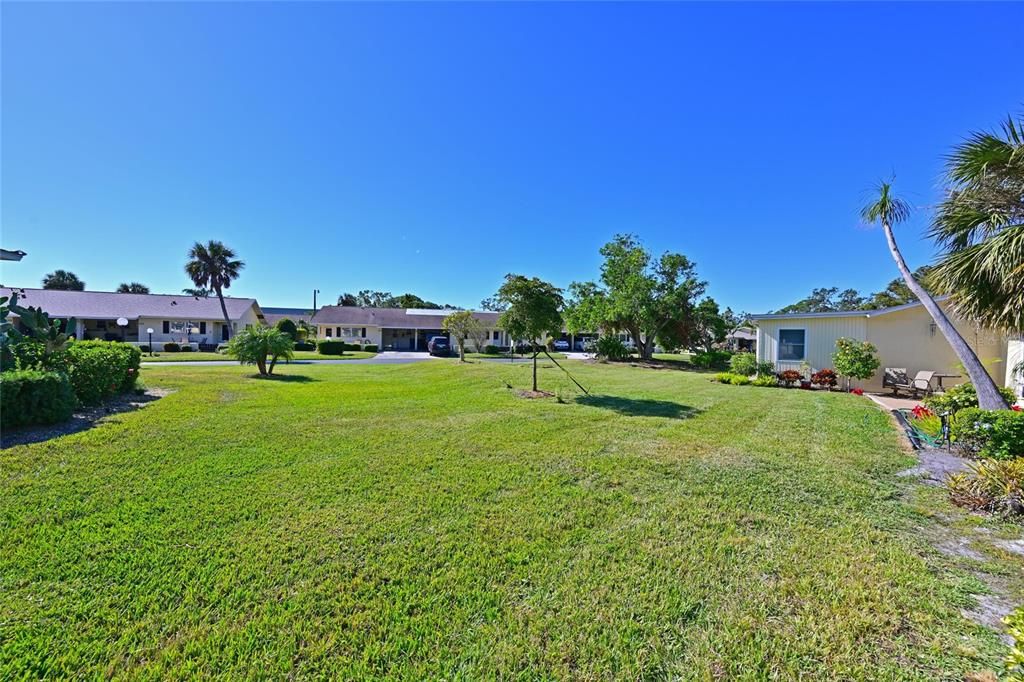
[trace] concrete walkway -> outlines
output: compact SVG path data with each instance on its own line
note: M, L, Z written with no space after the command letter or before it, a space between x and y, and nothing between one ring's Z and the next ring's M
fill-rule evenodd
M278 366L293 365L322 365L379 364L406 364L430 360L436 360L440 359L426 353L410 352L387 351L382 352L371 358L353 359L293 360L288 363L279 360ZM236 366L240 364L235 360L211 361L154 362L141 362L142 367L197 366Z

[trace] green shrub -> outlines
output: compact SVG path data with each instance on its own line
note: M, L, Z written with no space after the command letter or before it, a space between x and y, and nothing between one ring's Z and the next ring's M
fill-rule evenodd
M287 336L294 341L298 341L298 328L295 322L288 318L283 318L276 323L275 328Z
M496 345L490 344L485 346L484 351L485 354L496 355L500 353L500 349Z
M732 354L727 351L711 351L707 352L699 352L692 355L691 359L691 363L695 366L702 369L709 369L724 370L728 368Z
M776 370L774 362L768 361L758 362L756 368L756 373L758 377L769 376L774 379Z
M626 346L617 336L607 335L599 338L595 343L596 355L601 359L611 361L622 361L628 359L630 355L629 349Z
M174 342L164 342L162 348L163 352L179 352L181 347L178 343Z
M139 346L140 352L145 353L147 353L151 352L151 348L149 345L143 344Z
M1008 682L1024 682L1024 606L1017 609L1003 620L1014 643L1005 661L1006 669L1009 675Z
M67 376L61 373L37 370L16 370L0 373L0 426L7 428L18 426L51 424L65 421L71 417L76 403L74 393Z
M732 385L747 385L751 384L751 380L749 376L734 374L730 379L729 383Z
M192 352L192 346L188 344L184 344L186 345L181 345L180 350L180 352Z
M976 389L970 382L949 387L944 393L936 393L925 397L923 401L926 406L937 414L955 414L961 410L979 406ZM1009 404L1013 404L1016 399L1011 388L998 388L1000 392Z
M316 344L311 342L305 341L297 341L294 346L294 350L299 351L316 351Z
M362 347L365 352L375 353L378 352L378 346L375 344L368 344Z
M752 381L753 385L763 387L772 387L777 386L778 382L774 374L760 374Z
M1024 513L1024 457L1008 460L985 459L968 465L968 471L951 474L947 480L947 489L953 502L957 504L971 509L1018 515Z
M951 425L951 436L959 448L968 454L1003 460L1024 456L1024 412L1009 410L983 410L974 406L960 410L953 418Z
M317 345L317 353L324 355L343 355L347 345L343 341L333 340L320 340Z
M133 389L138 378L141 353L137 347L125 343L94 340L92 341L76 341L68 347L68 373L75 395L80 402L87 405L98 404L105 398L115 394Z
M729 383L734 375L729 372L720 372L715 374L712 378L713 381L720 383Z
M758 364L755 355L752 353L744 352L733 355L729 361L730 370L735 374L745 376L750 376L756 373Z
M34 339L24 338L9 345L9 351L13 360L13 364L10 368L26 370L31 369L38 369L48 371L67 372L68 358L66 348L47 353L45 343Z

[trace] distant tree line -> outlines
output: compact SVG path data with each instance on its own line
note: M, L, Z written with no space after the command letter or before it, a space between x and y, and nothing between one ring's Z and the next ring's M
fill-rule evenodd
M882 290L865 296L853 288L840 291L838 287L814 288L809 296L774 312L779 314L798 313L841 312L863 310L873 310L901 305L914 302L918 300L902 277L894 279ZM935 266L925 265L914 271L913 276L931 294L937 293L929 277Z
M371 290L362 290L355 294L347 292L343 293L338 297L337 305L342 306L381 308L404 308L449 310L458 308L448 304L440 304L426 300L412 293L406 293L396 296L390 292Z

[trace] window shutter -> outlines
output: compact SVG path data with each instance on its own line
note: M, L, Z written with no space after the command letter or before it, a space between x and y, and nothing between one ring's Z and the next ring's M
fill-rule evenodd
M164 334L169 334L170 332L170 322L166 320L165 319L162 323L162 330Z
M336 330L336 337L342 337L342 331L341 327L337 327Z
M362 328L361 332L361 336L364 338L367 336L366 332L366 328Z
M200 334L206 334L207 332L207 324L205 321L201 321L199 325L199 328Z

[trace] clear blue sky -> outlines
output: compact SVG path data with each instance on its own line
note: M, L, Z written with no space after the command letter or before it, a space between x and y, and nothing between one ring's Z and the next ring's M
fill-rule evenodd
M896 275L880 232L859 226L858 209L872 183L895 172L898 189L923 210L900 234L912 266L927 262L933 250L921 235L938 194L943 154L969 130L992 126L1024 105L1020 28L1024 23L1024 4L448 4L206 3L4 4L2 11L2 245L30 253L22 263L4 264L1 279L7 285L37 286L44 272L71 269L93 289L112 290L120 281L139 280L158 292L176 292L188 284L181 268L192 241L218 238L236 249L248 266L231 291L270 306L309 306L314 286L329 303L342 291L375 288L473 307L512 270L562 284L597 277L600 245L617 232L636 232L653 251L678 250L694 259L719 303L754 312L786 305L818 285L877 289Z

